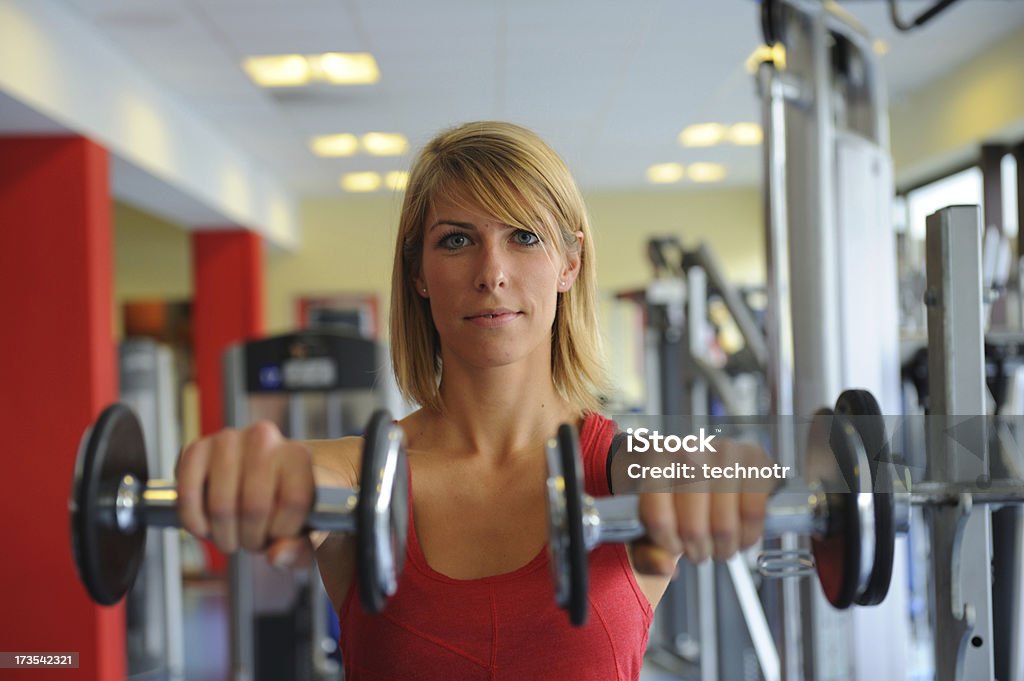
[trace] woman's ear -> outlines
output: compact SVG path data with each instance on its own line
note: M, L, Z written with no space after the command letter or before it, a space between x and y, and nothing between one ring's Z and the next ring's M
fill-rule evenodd
M572 286L579 274L582 262L582 250L584 235L582 231L577 231L575 235L577 239L577 247L566 255L565 260L565 264L560 272L558 288L559 292L567 292Z
M412 278L417 294L424 298L429 298L429 291L424 280L421 277L417 276Z

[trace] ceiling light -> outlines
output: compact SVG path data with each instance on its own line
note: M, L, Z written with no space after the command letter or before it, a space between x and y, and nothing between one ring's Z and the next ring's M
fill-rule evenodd
M394 191L401 191L405 190L407 185L409 176L408 172L402 171L393 171L387 173L384 178L385 186Z
M340 134L325 135L313 137L310 141L310 147L315 155L327 157L344 157L351 156L357 152L359 145L359 140L352 134L344 133Z
M398 133L388 133L372 132L363 135L362 140L363 147L368 154L379 156L387 156L400 155L406 152L408 148L408 141L404 136Z
M746 122L734 124L730 127L726 135L728 140L734 144L739 145L757 145L762 143L763 139L763 132L761 126L755 123Z
M646 177L648 182L656 184L668 184L677 182L683 178L684 174L684 167L678 163L662 163L650 166L646 172Z
M756 74L761 63L768 62L773 63L779 71L786 70L786 52L783 43L775 43L772 47L765 44L759 45L748 57L745 62L745 67L749 74Z
M380 76L377 64L372 54L366 53L327 53L314 57L310 57L310 61L314 63L319 77L329 83L350 85L359 84L369 84L377 82Z
M375 172L357 172L343 175L340 181L341 187L347 191L352 192L372 192L378 190L381 185L381 178L379 174Z
M713 146L719 143L724 139L726 132L726 127L718 123L704 123L689 126L682 131L678 137L679 143L685 146L692 147L704 147Z
M726 175L726 170L723 165L715 163L694 163L689 165L687 174L690 179L696 182L716 182L722 180Z
M243 67L251 79L257 84L264 87L276 87L304 85L309 82L312 76L308 61L304 56L296 54L248 57L244 60Z
M889 44L885 41L879 38L874 40L872 44L872 48L875 54L879 56L884 56L888 54L890 49Z

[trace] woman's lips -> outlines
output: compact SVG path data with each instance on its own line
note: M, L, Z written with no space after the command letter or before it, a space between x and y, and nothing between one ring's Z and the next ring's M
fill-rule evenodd
M482 328L496 328L504 326L510 323L520 316L521 313L510 311L495 311L467 317L468 321Z

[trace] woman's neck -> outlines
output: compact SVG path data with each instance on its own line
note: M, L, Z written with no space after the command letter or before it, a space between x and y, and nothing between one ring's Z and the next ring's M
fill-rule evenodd
M444 370L440 390L444 412L425 414L439 438L451 449L467 454L481 454L505 457L527 449L539 449L539 444L555 433L559 424L565 422L577 423L582 414L557 393L549 370L537 371L535 367L518 365L482 369L449 365Z

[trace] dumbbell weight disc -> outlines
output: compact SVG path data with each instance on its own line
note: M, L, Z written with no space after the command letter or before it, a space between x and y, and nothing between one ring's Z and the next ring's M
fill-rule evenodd
M863 390L847 390L840 395L835 406L835 412L849 417L864 446L871 475L875 515L875 555L872 572L867 587L855 600L860 605L875 605L881 603L886 597L891 581L894 556L895 530L892 460L885 424L878 402L870 392Z
M372 415L364 436L364 455L360 477L359 498L356 508L356 540L358 544L357 565L360 599L366 612L377 613L383 610L387 600L397 589L397 581L405 562L408 524L408 467L401 430L386 410L379 410ZM390 479L394 487L393 491L386 487Z
M568 611L572 625L581 626L586 622L588 613L587 595L589 586L585 543L583 533L583 484L578 457L579 445L576 430L570 424L562 424L558 429L556 438L546 448L548 469L549 537L549 557L555 590L555 600L560 607Z
M91 597L101 605L112 605L121 599L132 586L144 555L146 528L142 523L127 534L116 527L115 500L118 486L126 474L131 474L144 486L149 479L144 437L135 413L125 405L113 404L103 411L94 425L83 437L75 471L71 499L71 530L74 561L82 581Z
M865 551L873 551L874 511L870 496L862 498L860 492L871 489L870 475L863 446L857 433L848 419L827 409L821 409L816 413L811 425L805 476L825 491L828 507L829 526L824 537L811 537L811 543L819 580L826 598L837 610L850 607L865 587L870 573L865 574L862 558Z

